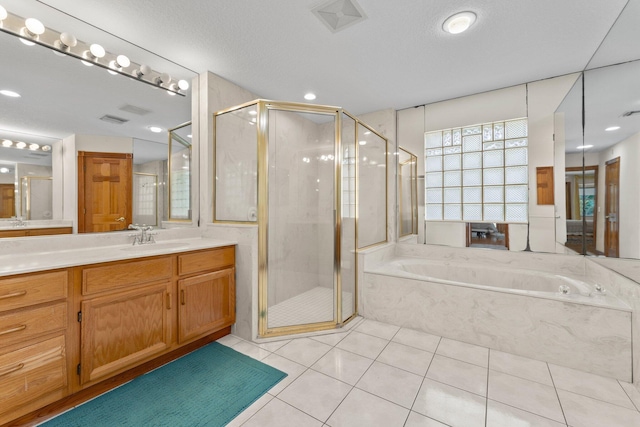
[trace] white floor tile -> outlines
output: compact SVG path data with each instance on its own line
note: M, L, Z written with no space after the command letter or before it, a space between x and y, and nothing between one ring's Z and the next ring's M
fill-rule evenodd
M489 368L498 371L515 376L548 385L553 387L553 382L548 368L547 363L520 356L495 350L490 350L490 363Z
M304 366L276 354L272 354L261 361L285 373L288 375L267 392L270 394L277 395L283 390L308 368Z
M424 416L416 412L411 411L404 426L405 427L447 427L446 424L443 424L433 419Z
M331 416L326 424L331 427L402 427L407 417L409 410L400 406L356 388L354 388Z
M362 376L372 364L373 360L348 351L342 350L338 348L333 348L312 366L311 368L322 373L351 385L355 385Z
M267 404L274 397L267 393L262 396L230 422L226 427L239 427L245 422L259 410Z
M558 394L569 426L576 427L633 427L640 426L640 412L635 410L631 410L615 405L563 390L558 390Z
M393 342L390 342L387 346L379 356L378 355L377 361L382 362L413 373L423 376L425 375L433 357L433 353L429 352L405 345Z
M488 398L559 422L564 423L564 417L554 388L543 384L520 378L499 372L490 370L489 377Z
M355 332L356 331L388 340L391 340L395 334L399 331L400 327L379 322L372 320L366 319L355 328Z
M377 358L389 341L384 339L353 331L349 335L336 345L337 348L353 352L362 356L373 359Z
M224 345L228 347L232 347L236 344L243 340L240 339L240 338L233 335L229 334L217 340L217 342Z
M566 426L566 424L557 422L547 418L509 406L493 400L489 399L487 405L487 416L486 427L559 427Z
M475 365L435 354L427 373L426 377L485 397L487 392L487 373L488 369Z
M626 382L620 381L619 382L620 384L634 404L636 408L636 409L640 411L640 391L632 384Z
M259 347L270 352L274 352L283 346L291 341L292 340L281 340L279 341L275 341L257 344Z
M317 419L324 421L330 416L342 401L352 388L352 386L312 370L307 370L277 396L278 398L298 409L312 416Z
M275 398L270 401L246 422L242 427L322 427L322 422L287 404Z
M246 341L241 341L231 347L235 350L257 360L262 360L272 353Z
M596 375L560 366L549 364L550 369L554 382L556 388L618 405L630 409L636 409L629 397L617 380Z
M425 379L419 391L412 410L433 419L451 426L470 427L483 427L485 424L485 414L486 398L457 388L428 379Z
M331 349L331 346L322 343L308 338L300 338L293 340L276 351L275 353L279 355L294 361L308 367L312 365Z
M392 341L420 349L428 352L435 353L437 347L441 339L441 337L433 335L427 333L405 328L401 328L392 339Z
M342 332L336 333L323 335L311 336L310 338L328 345L333 346L337 345L337 344L349 334L349 332Z
M409 409L413 404L418 391L422 383L423 377L379 362L374 362L356 385L356 387Z
M438 354L486 368L488 367L488 356L489 352L488 348L465 343L460 341L444 338L442 338L436 352Z

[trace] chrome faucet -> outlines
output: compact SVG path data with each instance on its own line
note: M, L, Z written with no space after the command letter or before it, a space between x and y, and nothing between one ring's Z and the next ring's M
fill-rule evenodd
M156 243L154 236L158 233L152 233L149 231L153 230L153 226L148 226L144 223L142 226L130 224L127 229L135 230L140 232L140 234L130 234L129 237L134 237L133 245L152 244Z

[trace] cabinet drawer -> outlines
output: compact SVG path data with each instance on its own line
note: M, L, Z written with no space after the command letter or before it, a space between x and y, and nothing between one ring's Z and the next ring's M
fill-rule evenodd
M41 397L49 393L65 388L67 384L64 337L59 336L0 356L0 409L0 413L11 410Z
M66 271L50 272L50 273L16 276L0 280L0 311L4 311L59 299L67 297L67 280L68 276Z
M172 266L171 257L160 257L129 262L120 262L102 266L85 268L82 273L82 291L83 295L88 295L119 288L140 284L169 279L172 275Z
M39 335L58 330L63 330L66 326L67 312L67 307L66 303L63 302L52 305L8 313L0 316L0 348L33 338Z
M209 271L226 267L233 267L235 264L235 254L234 247L224 247L200 252L184 254L178 256L178 265L179 275L183 275L205 271Z

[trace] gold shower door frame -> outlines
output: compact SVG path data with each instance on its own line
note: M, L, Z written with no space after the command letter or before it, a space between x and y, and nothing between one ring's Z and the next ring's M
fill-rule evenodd
M257 219L258 229L258 337L263 338L333 329L348 322L357 316L357 294L358 284L357 253L359 208L357 202L355 209L354 245L353 249L354 265L353 313L347 318L343 318L342 307L341 255L342 229L342 165L343 161L342 124L343 114L355 121L354 136L355 159L359 159L359 145L357 141L357 127L359 123L384 140L386 148L388 142L386 138L351 114L339 107L258 99L214 113L214 136L215 134L215 116L256 105L257 109L257 151L258 189L257 193L258 215ZM269 123L268 116L270 110L331 115L335 119L334 161L334 264L333 268L334 286L334 318L332 321L268 328L268 226L269 188L268 127ZM250 221L215 220L216 200L214 196L214 223L256 224ZM355 165L355 196L357 201L359 175L358 161ZM216 150L214 138L214 179L216 174ZM387 193L385 187L385 204Z
M399 185L398 196L399 200L398 204L399 208L398 223L398 237L405 237L414 234L418 234L417 228L418 224L417 195L417 156L411 152L401 147L398 147L398 152L402 151L408 155L409 159L398 164L398 179ZM403 176L402 172L403 166L410 165L410 191L411 219L412 221L411 232L403 234L402 222L403 204Z

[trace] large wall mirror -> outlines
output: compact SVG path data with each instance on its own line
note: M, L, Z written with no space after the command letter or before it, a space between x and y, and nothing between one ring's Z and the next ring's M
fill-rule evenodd
M640 2L629 2L579 80L569 93L558 110L556 130L564 134L564 193L556 204L561 220L557 222L556 235L559 243L564 244L572 253L602 257L640 259L640 186L640 170L638 166L640 159L640 61L640 47L629 42L639 37Z
M0 68L0 88L20 93L19 97L0 96L0 187L2 194L0 228L13 217L34 221L61 221L73 223L76 231L79 214L77 173L79 152L93 152L127 154L133 161L127 179L131 180L132 190L126 203L132 206L132 217L126 217L121 226L110 226L96 231L124 229L130 223L142 223L161 227L174 218L191 224L191 201L198 198L190 192L190 127L181 127L180 138L189 156L185 163L172 162L179 170L173 171L175 183L180 181L180 202L173 202L174 208L179 205L182 211L170 218L169 179L170 173L169 150L169 131L191 120L191 88L184 95L171 95L166 91L121 75L112 75L106 70L97 66L86 66L79 60L53 51L37 44L28 46L15 36L0 31L0 47L4 66ZM89 43L99 43L109 52L127 55L131 60L168 74L175 79L192 80L197 74L36 1L7 1L2 4L12 14L40 19L46 27L59 32L70 32L79 40ZM174 148L178 157L185 157Z

